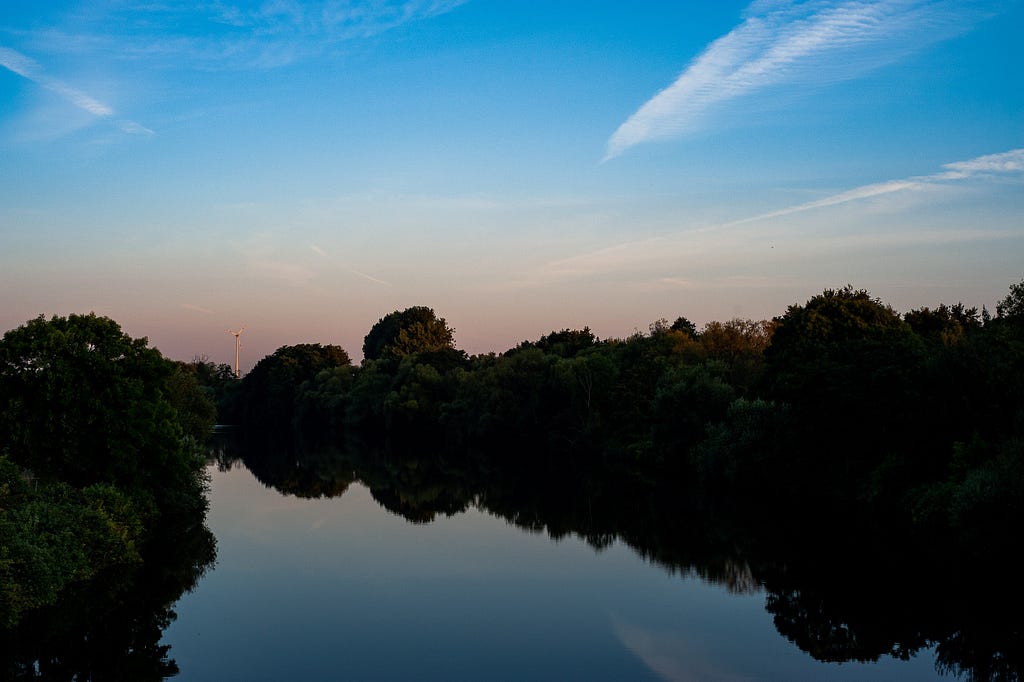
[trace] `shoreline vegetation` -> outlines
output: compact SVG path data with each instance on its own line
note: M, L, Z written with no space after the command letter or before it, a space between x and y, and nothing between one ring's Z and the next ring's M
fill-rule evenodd
M113 320L92 314L34 319L0 338L0 651L0 677L7 679L161 679L177 670L160 649L161 622L173 616L169 607L196 582L215 557L215 540L204 524L206 508L205 442L215 420L215 406L184 364L169 361L143 339L130 339Z
M597 548L620 538L642 555L672 570L701 570L658 532L707 538L681 522L713 526L756 572L738 581L767 587L779 631L821 660L875 660L881 655L901 656L940 643L939 667L979 679L1019 679L1021 631L973 612L980 627L922 632L913 618L894 620L903 629L877 641L857 640L857 620L871 617L849 599L856 571L835 569L839 586L802 592L789 581L822 568L765 548L818 545L822 554L862 568L871 558L853 560L847 545L854 542L885 565L913 549L915 571L931 587L994 578L971 598L1021 603L1009 561L1024 523L1024 280L989 312L954 304L899 313L861 289L828 290L770 320L711 322L699 330L686 317L652 322L648 331L622 339L599 339L588 329L562 329L502 352L470 356L455 346L453 330L427 306L388 313L367 333L358 367L341 347L311 343L280 347L239 380L229 367L198 358L189 363L166 360L143 339L131 339L111 320L90 314L37 319L5 334L0 343L0 632L20 652L0 669L15 676L90 655L59 648L68 637L38 635L72 603L79 613L113 612L119 590L153 579L164 586L159 603L142 636L152 680L175 670L154 623L173 617L170 606L214 561L214 541L204 526L206 444L215 423L237 425L236 446L258 477L291 494L333 497L355 480L383 481L373 493L383 505L416 522L478 505L524 526L580 535ZM647 510L658 528L627 527L592 502ZM938 597L928 590L910 590L919 610ZM512 502L514 492L531 491L533 507ZM100 593L108 606L80 607ZM196 550L173 557L176 543ZM569 511L572 521L553 513L557 506ZM80 627L96 627L92 615Z
M771 320L712 322L699 331L685 318L654 321L648 331L623 339L598 339L589 329L556 331L502 353L470 356L454 346L454 331L428 307L415 307L385 315L366 335L362 363L355 367L342 347L311 344L285 346L263 359L240 381L206 382L218 401L221 422L240 424L243 435L289 449L311 442L329 442L395 453L427 450L439 456L522 463L561 461L624 468L643 478L663 480L682 494L717 499L798 500L824 513L882 518L914 532L943 533L984 553L990 542L984 529L1022 520L1024 502L1024 284L1020 282L996 306L995 315L959 304L917 309L901 315L865 291L849 287L825 292ZM202 376L216 375L216 367L207 362Z

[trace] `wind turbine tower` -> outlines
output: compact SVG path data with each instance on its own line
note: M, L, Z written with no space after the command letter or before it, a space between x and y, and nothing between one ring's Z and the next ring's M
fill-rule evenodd
M246 327L242 326L237 331L227 330L227 332L235 337L235 375L237 379L240 376L239 371L239 362L240 336Z

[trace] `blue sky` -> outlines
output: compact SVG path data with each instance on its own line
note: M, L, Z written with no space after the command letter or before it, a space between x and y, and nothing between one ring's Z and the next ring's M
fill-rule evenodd
M853 283L903 311L944 302L993 307L1024 271L1024 2L780 0L705 3L619 2L512 3L490 0L210 3L108 1L35 3L12 0L0 8L0 331L39 315L96 311L178 359L233 361L234 339L225 332L243 325L243 369L287 342L336 343L359 358L362 338L379 316L412 305L430 305L455 328L458 345L471 352L500 351L554 329L589 325L600 337L624 337L658 319L684 315L695 321L771 317L829 287Z

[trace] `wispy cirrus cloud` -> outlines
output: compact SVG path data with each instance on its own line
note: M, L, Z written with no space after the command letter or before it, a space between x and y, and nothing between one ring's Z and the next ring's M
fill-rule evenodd
M823 208L898 192L922 190L944 183L971 179L978 176L1004 176L1024 173L1024 147L1001 153L977 157L969 160L947 163L942 166L945 170L934 174L865 185L820 199L753 216L721 225L725 227L766 220L811 210Z
M59 96L95 119L108 121L122 133L133 135L153 135L153 131L138 122L119 117L114 107L44 68L40 62L54 64L71 59L77 64L91 64L102 72L118 73L114 63L141 65L147 73L157 69L233 70L272 69L329 53L345 42L368 38L413 22L428 19L450 11L470 0L315 0L307 3L296 0L271 0L252 4L220 1L211 3L149 2L86 3L72 11L59 13L51 25L36 23L33 28L6 32L19 43L0 47L0 66ZM27 55L40 56L38 61Z
M616 130L607 143L605 160L618 156L633 146L648 142L674 138L702 129L708 122L709 116L728 103L774 87L789 85L810 86L851 79L873 68L890 63L926 45L968 30L985 14L972 1L943 0L810 0L803 2L780 0L761 0L748 6L741 25L709 44L671 84L646 102Z
M80 13L67 23L36 32L35 40L53 50L91 54L105 53L119 59L163 63L170 68L190 67L209 70L278 68L318 55L341 43L372 37L412 22L428 19L451 11L470 0L324 0L305 2L293 0L271 0L256 4L223 2L207 3L129 3L110 5Z
M349 273L375 283L387 286L392 286L389 282L375 277L364 272L357 270L346 265L339 265L342 269ZM313 252L324 258L331 259L331 256L322 248L316 244L311 243L310 248Z
M860 202L866 202L889 195L921 193L932 198L938 190L966 184L1024 183L1024 147L1004 152L943 164L940 171L930 174L863 185L815 200L785 207L736 220L694 229L684 233L651 237L612 245L592 251L559 259L548 263L541 279L586 276L650 264L673 258L682 251L697 260L709 258L718 251L742 249L754 239L759 229L741 228L783 217ZM874 245L914 245L967 242L976 239L996 239L1008 236L1005 231L972 228L959 230L909 229L900 233L863 235L859 234L833 235L826 240L834 247L842 249L858 247L866 237Z
M12 49L0 47L0 65L12 72L27 79L56 94L80 109L96 117L111 120L125 133L150 135L154 132L134 121L115 118L116 110L79 89L72 86L61 80L48 75L36 61Z
M944 164L945 172L930 177L937 180L948 180L963 179L978 175L1013 174L1024 172L1024 148L1002 153L981 156L970 160Z

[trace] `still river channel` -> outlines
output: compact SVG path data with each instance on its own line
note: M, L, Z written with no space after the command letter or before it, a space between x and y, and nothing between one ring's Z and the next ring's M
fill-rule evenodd
M884 657L877 663L820 664L778 633L759 589L739 593L649 563L618 541L599 551L572 535L554 541L547 533L526 531L477 508L416 525L384 509L358 481L338 497L309 499L286 495L263 485L238 461L226 471L211 466L211 506L208 522L218 541L218 561L192 592L183 596L175 607L177 618L163 635L184 680L635 680L733 681L751 680L940 680L928 650L906 662Z

